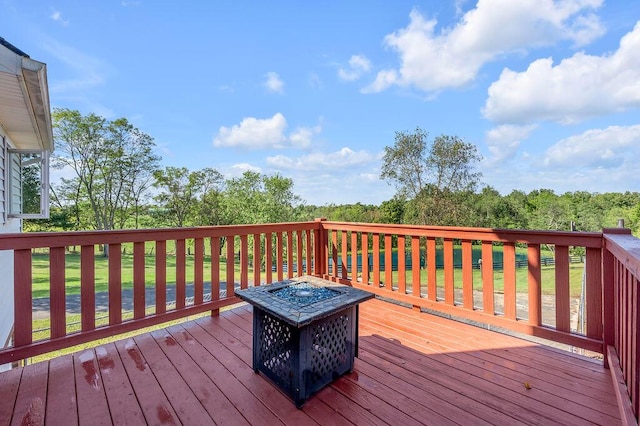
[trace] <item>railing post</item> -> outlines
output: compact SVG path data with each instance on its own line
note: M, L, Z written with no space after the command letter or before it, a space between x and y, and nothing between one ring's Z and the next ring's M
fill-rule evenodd
M602 294L603 316L603 342L604 364L605 368L609 368L607 347L612 345L618 353L619 349L616 345L616 332L617 328L616 319L616 289L616 285L615 257L607 247L607 235L631 234L630 229L624 228L624 219L619 219L617 228L603 228L602 259Z
M540 244L529 244L528 249L528 290L529 312L529 324L536 326L540 326L542 322L541 295L541 267Z
M317 235L314 242L314 256L315 260L314 265L314 275L328 275L328 270L327 266L325 263L327 246L328 240L327 231L324 227L322 222L326 222L326 218L316 218L315 221L318 225L316 231Z
M606 240L604 240L602 251L602 290L603 312L603 343L604 367L608 369L609 367L607 346L614 346L615 340L615 322L614 305L615 301L614 280L614 257L610 251L606 247Z
M32 256L30 249L14 250L14 346L17 347L28 345L32 342Z

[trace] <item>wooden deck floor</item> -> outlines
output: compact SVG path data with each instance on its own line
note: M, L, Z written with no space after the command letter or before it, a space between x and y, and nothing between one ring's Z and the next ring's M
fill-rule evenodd
M0 424L37 424L68 425L79 424L245 424L268 425L346 424L445 425L511 424L614 425L620 421L609 373L596 361L511 337L400 307L378 300L372 300L360 305L360 353L354 372L339 379L316 394L299 410L262 375L254 373L251 367L251 307L244 306L225 312L219 318L205 318L87 350L0 374Z

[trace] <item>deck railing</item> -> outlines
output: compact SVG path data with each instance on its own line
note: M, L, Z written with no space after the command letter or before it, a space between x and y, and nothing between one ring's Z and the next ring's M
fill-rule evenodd
M208 311L215 315L221 307L237 303L235 289L305 275L312 275L348 284L420 309L539 337L604 354L618 382L627 384L619 388L621 403L628 403L627 418L637 419L640 395L639 361L640 242L626 230L610 229L600 233L505 230L332 222L321 219L311 222L171 229L13 234L0 235L0 251L12 252L14 267L14 333L13 346L0 350L0 365L93 340ZM34 339L34 261L38 256L46 258L50 329L45 337ZM72 281L79 280L79 331L70 328L67 300ZM125 287L131 287L133 303L130 312L123 305ZM105 312L96 306L96 294L109 293ZM107 268L107 283L96 289L99 267ZM79 246L79 264L69 265L69 253ZM175 289L171 300L167 300L169 286ZM96 320L101 314L108 318L103 324ZM148 293L152 292L155 302L149 304ZM101 258L103 250L109 258Z
M324 277L370 291L380 296L455 317L502 328L602 353L602 320L601 233L496 230L492 229L387 225L323 222L323 231L321 235ZM585 263L574 266L570 263L570 251L584 252ZM547 256L552 256L553 261L543 268L542 246ZM571 297L570 289L581 288L582 297ZM517 257L526 259L526 268L517 268ZM582 318L578 318L577 305L584 299ZM502 262L493 262L498 254L503 258Z
M63 348L208 311L215 315L221 307L240 302L234 295L235 287L247 288L250 278L254 286L312 272L316 250L314 238L319 225L315 222L260 225L141 230L10 234L0 235L0 250L12 250L14 267L14 331L13 346L0 351L0 365ZM34 268L33 258L40 252L48 259L49 336L34 341L33 314ZM106 264L108 279L106 290L108 294L108 323L96 325L96 317L106 313L96 311L96 269L99 263ZM69 282L80 280L80 331L70 331L66 304ZM125 275L131 277L133 304L131 313L123 309L123 283ZM79 273L67 264L67 253L79 246ZM175 286L175 300L167 301L167 285ZM146 300L148 287L153 287L154 305L150 307ZM187 297L187 275L193 290L193 296ZM124 267L124 255L128 251L132 260ZM211 296L205 298L205 281ZM168 265L167 258L173 259L176 265ZM108 254L108 259L100 259L103 252ZM187 264L194 269L187 272ZM166 275L174 278L169 283ZM72 272L80 277L70 277Z
M637 424L638 414L640 410L640 352L640 289L638 288L640 280L640 240L630 235L629 229L605 229L604 236L603 265L604 299L604 341L608 363L611 371L620 407L624 408L621 412L625 424Z

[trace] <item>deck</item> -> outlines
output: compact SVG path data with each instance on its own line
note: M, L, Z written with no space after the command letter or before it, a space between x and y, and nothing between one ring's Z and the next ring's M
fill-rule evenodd
M404 425L431 424L511 424L616 425L620 419L609 371L604 369L601 362L552 348L398 306L375 299L362 304L360 310L360 352L353 373L344 376L316 394L299 410L265 378L251 370L252 320L251 306L242 305L213 318L204 318L0 374L0 424L146 424L287 424L296 425L319 424L400 424Z

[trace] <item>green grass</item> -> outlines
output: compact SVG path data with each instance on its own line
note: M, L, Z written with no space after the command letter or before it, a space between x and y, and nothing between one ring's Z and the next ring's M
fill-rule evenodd
M49 297L49 254L37 253L32 255L33 285L33 298ZM66 264L65 277L67 294L80 294L80 254L71 252L65 255ZM108 259L97 254L95 260L95 292L104 292L108 290ZM570 268L570 293L572 297L579 297L581 290L584 263L571 263ZM133 254L122 254L122 262L121 272L122 288L133 288ZM555 270L553 266L543 266L541 270L542 280L541 286L543 294L555 294ZM155 255L145 255L145 282L148 287L153 287L155 283ZM516 273L516 291L521 292L527 292L527 268L517 268ZM169 254L166 259L167 265L166 271L167 283L175 283L176 269L176 256ZM194 256L186 255L186 282L191 284L194 280ZM494 270L494 287L496 292L503 292L503 272L499 270ZM203 267L204 280L209 282L211 274L211 256L205 256ZM474 290L482 290L482 279L480 270L474 268L473 273ZM462 273L461 269L454 269L454 276L455 288L462 288ZM226 278L227 265L224 259L219 265L219 276L223 282ZM444 281L444 273L442 269L437 269L437 284L442 287ZM427 270L421 270L421 282L424 286L427 281ZM234 267L234 275L236 282L240 277L239 264ZM406 278L408 286L411 282L411 271L407 271ZM249 267L248 280L253 281L253 270ZM393 271L393 282L398 283L398 273ZM384 281L384 271L381 271L381 280Z
M49 254L37 253L32 255L33 298L49 297L50 274L49 269ZM80 253L66 253L65 258L65 278L67 295L80 293ZM108 258L96 254L95 261L95 292L103 292L108 290ZM121 265L121 276L122 288L133 288L133 254L122 254ZM145 255L145 281L147 286L155 286L155 255ZM167 283L175 283L176 271L176 257L168 254L166 259L167 265L166 271ZM194 282L194 256L186 256L186 283ZM204 256L203 275L205 281L210 281L211 273L211 256ZM221 280L225 280L227 268L226 261L221 261L219 267ZM240 271L239 266L235 266L235 279L239 278Z
M570 288L570 297L580 297L582 289L582 279L584 268L584 263L572 263L569 270ZM547 295L555 295L555 268L552 266L546 266L541 268L541 293ZM528 292L528 268L520 268L516 270L516 292L520 293L524 293ZM494 270L494 291L500 293L504 293L504 276L503 271ZM474 290L482 291L482 278L480 270L473 269L473 283ZM462 288L462 269L454 269L454 288L458 289ZM436 282L438 287L444 287L444 272L441 268L436 271ZM421 270L420 281L424 291L426 291L427 275L427 270ZM412 282L412 271L407 271L405 280L409 288ZM394 285L397 285L399 278L398 272L394 271L392 277ZM381 271L380 279L384 282L384 272ZM371 272L369 278L372 279Z

